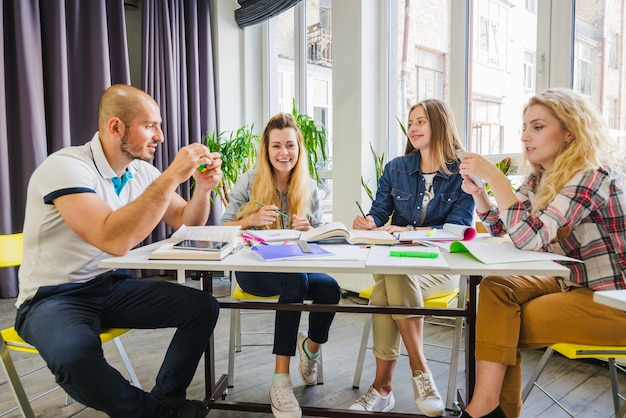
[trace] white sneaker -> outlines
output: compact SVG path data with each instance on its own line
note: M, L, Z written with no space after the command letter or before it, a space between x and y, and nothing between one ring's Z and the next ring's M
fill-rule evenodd
M302 418L302 411L297 400L294 395L290 377L288 376L283 376L271 385L269 393L271 403L271 407L274 417L279 418Z
M393 393L391 392L385 397L380 394L372 385L367 392L352 404L349 409L354 410L380 412L388 412L394 408L395 404Z
M431 374L426 374L421 371L416 371L417 375L412 377L411 380L413 388L416 407L425 415L429 417L438 417L443 415L445 411L445 406L436 386Z
M306 385L317 385L317 359L310 359L302 346L307 338L307 334L303 332L299 332L297 338L297 345L299 356L299 363L298 367L299 373L302 379Z

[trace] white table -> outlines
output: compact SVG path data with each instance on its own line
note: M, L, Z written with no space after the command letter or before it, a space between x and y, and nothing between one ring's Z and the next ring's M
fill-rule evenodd
M464 302L468 293L468 304L462 308L450 309L436 309L340 305L284 304L254 302L252 307L256 309L277 310L297 310L372 313L417 313L428 315L436 314L467 318L466 325L466 356L467 398L471 398L475 373L474 347L475 343L474 327L476 312L476 287L483 276L490 275L518 275L569 276L569 269L552 261L540 261L485 265L466 253L443 253L450 268L445 269L420 266L420 259L415 259L415 267L385 266L378 267L366 266L365 260L368 250L357 246L342 246L341 254L351 254L348 259L334 260L330 257L268 262L262 260L245 250L237 251L220 261L178 260L148 260L150 253L163 243L156 243L130 251L126 256L108 258L98 263L101 268L153 269L176 270L184 279L184 271L196 271L208 273L202 275L202 290L212 291L211 271L296 272L361 273L371 274L384 273L460 274L466 279L461 281L459 300ZM224 401L227 384L227 375L221 376L218 382L215 378L213 342L213 337L205 354L206 399L211 409L230 409L263 412L270 412L268 405L254 404ZM341 417L351 415L351 411L343 409L317 408L302 406L303 414L311 416ZM229 308L245 304L248 309L250 302L219 302L222 307ZM416 416L396 413L381 413L380 416ZM339 246L327 246L333 252L338 252Z
M598 303L612 307L621 310L626 311L626 289L619 290L611 290L595 291L593 296L593 300ZM624 402L621 407L616 416L616 418L626 418L626 402Z

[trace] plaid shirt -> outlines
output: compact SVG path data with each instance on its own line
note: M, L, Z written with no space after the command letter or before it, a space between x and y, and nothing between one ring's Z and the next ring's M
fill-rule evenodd
M583 286L596 290L626 288L626 197L623 178L610 178L605 170L599 169L583 173L578 173L571 178L548 206L537 215L532 213L532 205L536 198L536 192L541 185L541 173L535 173L528 176L516 193L518 202L500 213L495 204L489 212L477 214L492 235L500 236L508 233L511 239L518 248L526 250L542 250L582 260L585 263L567 262L560 262L571 269L570 281L566 279L566 285Z

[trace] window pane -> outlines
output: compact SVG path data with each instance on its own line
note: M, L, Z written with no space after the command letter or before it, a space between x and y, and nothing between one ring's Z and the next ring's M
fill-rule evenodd
M521 152L520 136L522 107L535 90L537 13L535 1L526 1L523 7L515 7L514 2L495 0L480 0L474 2L474 9L470 17L473 21L474 32L472 48L472 59L470 63L470 94L471 136L468 140L468 149L483 155L506 154L517 154Z
M626 75L623 71L624 47L624 20L626 16L626 6L622 0L576 0L575 38L575 49L573 81L574 90L589 97L594 104L601 112L609 125L611 135L618 140L623 154L626 153L626 102L622 89Z
M413 104L428 98L437 98L445 101L449 100L449 72L446 67L449 59L450 47L450 0L435 1L419 0L411 0L408 8L406 0L396 0L398 13L390 19L390 41L397 44L397 57L391 57L396 63L397 72L394 76L399 90L392 96L397 98L390 106L400 122L405 125L408 118L408 110ZM406 139L397 120L392 120L388 122L396 129L396 135L389 140L387 153L390 159L404 153Z

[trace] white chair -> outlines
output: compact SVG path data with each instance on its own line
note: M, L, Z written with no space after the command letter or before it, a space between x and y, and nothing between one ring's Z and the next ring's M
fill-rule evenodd
M23 417L32 418L36 417L30 403L60 388L61 387L57 386L43 393L29 399L21 382L21 378L41 369L47 368L44 363L39 366L26 372L19 374L16 369L9 352L11 350L35 354L39 354L36 348L24 341L17 333L13 327L0 330L0 358L4 371L8 378L8 382L19 405L1 413L0 417L6 415L19 407ZM119 337L130 330L129 329L111 328L109 329L102 329L100 333L100 338L103 344L110 341L114 341L122 361L125 367L129 377L129 381L137 388L142 388ZM69 395L66 398L66 405L72 404L73 400Z
M455 402L456 383L461 341L463 328L463 317L456 317L454 320L454 335L451 347L445 347L451 349L450 368L447 393L446 398L446 408L453 410L460 410L457 406ZM462 292L457 290L446 295L434 298L424 300L424 308L443 308L464 307L465 295L465 286ZM353 382L353 388L359 388L365 356L368 345L372 319L371 315L367 315L364 323L362 336ZM359 297L370 300L373 285L360 291ZM425 342L424 345L430 345ZM461 282L466 283L463 279Z
M259 335L266 334L273 335L273 332L253 331L242 331L241 319L242 315L241 309L232 308L230 314L230 331L229 346L228 369L228 387L234 387L234 378L235 352L241 352L242 347L247 346L272 346L272 342L266 342L242 343L242 334L247 335ZM235 275L231 271L232 300L244 302L278 302L279 295L264 297L253 295L246 292L236 283ZM322 350L320 349L318 360L318 370L317 383L322 385L323 381ZM274 313L274 311L266 311L254 310L253 314Z
M542 386L538 382L539 378L552 355L557 352L570 359L607 358L609 375L611 382L614 408L616 417L621 418L626 416L625 405L620 412L620 406L623 402L625 398L620 394L617 376L617 369L624 371L624 369L616 364L615 359L618 358L622 359L626 358L626 347L620 346L602 346L586 345L563 343L557 343L548 347L524 388L522 392L522 401L525 401L534 387L536 387L540 390L569 415L575 417L573 413L571 412Z

